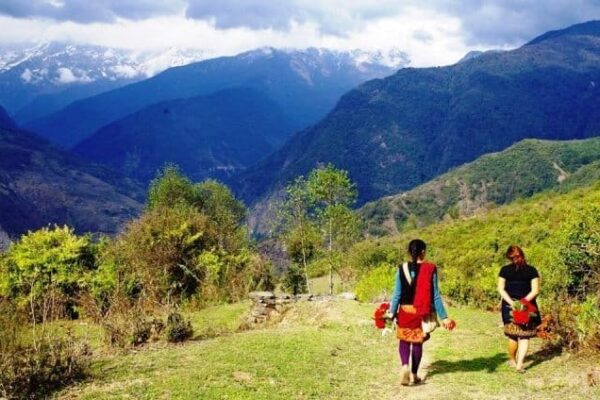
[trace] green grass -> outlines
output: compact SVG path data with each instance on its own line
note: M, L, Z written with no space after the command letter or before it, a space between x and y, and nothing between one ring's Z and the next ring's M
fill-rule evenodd
M600 395L600 390L585 386L585 374L600 358L580 358L541 352L539 343L532 348L527 374L520 375L505 366L504 339L498 326L499 315L468 309L449 309L458 324L457 330L450 333L438 328L426 346L423 372L427 374L425 384L418 387L402 387L399 383L399 367L396 338L389 336L383 337L373 326L371 318L375 305L338 300L298 303L287 311L279 324L255 330L237 332L203 340L197 340L178 345L151 346L125 355L103 356L92 365L93 375L88 381L57 394L61 399L162 399L353 399L454 398L471 399L514 398L518 399L537 398L560 399L591 398ZM193 315L193 326L200 332L198 325L206 325L214 317L218 326L243 317L247 304L214 307Z
M452 316L458 321L458 327L455 332L435 331L436 336L430 347L431 363L428 368L428 386L433 386L433 393L450 398L477 399L507 398L514 399L590 399L600 397L600 388L593 389L587 385L587 373L596 365L600 365L600 356L578 357L544 349L542 340L536 339L532 340L525 366L527 371L524 375L518 374L511 368L506 365L507 356L505 351L507 341L502 334L499 315L471 309L450 309Z

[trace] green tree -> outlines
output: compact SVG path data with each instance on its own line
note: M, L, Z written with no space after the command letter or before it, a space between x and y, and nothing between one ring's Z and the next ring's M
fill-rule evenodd
M308 264L315 255L318 249L320 240L318 230L315 224L311 219L309 213L313 205L307 189L307 184L304 177L297 177L286 189L286 198L280 211L279 216L284 232L284 238L288 254L292 262L300 265L300 273L304 275L304 279L309 293L311 291L308 278ZM295 285L294 288L299 289Z
M147 209L150 210L161 206L166 207L172 207L178 204L196 205L198 198L192 182L182 174L176 165L172 164L167 164L163 169L158 172L156 177L150 184L147 199Z
M215 224L215 228L218 236L218 242L220 247L230 249L234 247L238 247L245 242L246 233L242 226L243 220L245 219L247 211L244 205L241 201L237 200L229 188L223 184L211 179L209 179L193 186L195 203L199 210L203 213Z
M350 181L347 171L336 169L331 163L324 167L313 170L309 175L306 184L308 196L315 205L315 211L324 235L329 263L329 282L330 294L333 294L333 276L335 252L344 251L359 235L359 220L354 211L349 208L356 201L357 193L355 185Z

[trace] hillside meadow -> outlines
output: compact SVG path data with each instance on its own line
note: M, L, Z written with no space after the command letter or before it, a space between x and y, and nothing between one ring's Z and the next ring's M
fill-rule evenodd
M163 398L192 399L403 399L452 398L475 399L592 399L600 395L600 387L588 385L588 375L600 361L599 355L574 356L544 349L542 341L536 339L526 365L528 371L524 376L516 373L506 365L505 344L497 314L469 308L450 307L450 313L459 325L453 333L438 329L425 349L424 370L425 382L417 387L400 386L397 341L392 335L384 336L374 327L371 318L375 305L331 298L312 302L299 302L290 306L280 319L253 330L238 330L251 306L247 303L210 307L192 314L194 329L199 334L191 341L180 345L152 344L137 351L115 354L100 351L91 366L92 373L86 380L55 394L54 399L158 399ZM201 340L202 331L220 332L216 336ZM94 330L88 326L82 333Z

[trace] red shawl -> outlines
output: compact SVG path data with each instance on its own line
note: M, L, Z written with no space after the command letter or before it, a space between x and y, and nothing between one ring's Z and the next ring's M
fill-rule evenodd
M413 304L418 315L423 316L428 315L432 309L432 297L433 290L432 281L433 275L436 269L436 265L429 263L421 263L416 282L414 299Z

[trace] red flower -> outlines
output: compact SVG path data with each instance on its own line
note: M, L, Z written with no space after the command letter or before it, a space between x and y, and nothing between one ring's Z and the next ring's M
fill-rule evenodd
M528 323L530 318L529 313L527 310L522 311L514 310L512 312L513 320L515 324L521 324L523 325Z
M375 326L379 329L384 329L388 320L385 316L386 313L389 309L389 303L381 303L377 308L374 313L373 320L374 318Z
M529 301L525 298L523 298L517 302L513 303L512 318L514 323L522 325L529 323L531 315L532 317L538 309Z

